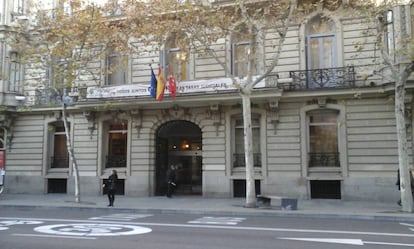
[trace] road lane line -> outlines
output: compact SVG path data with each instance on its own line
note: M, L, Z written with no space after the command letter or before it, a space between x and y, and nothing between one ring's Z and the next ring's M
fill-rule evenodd
M66 236L50 235L32 234L11 234L14 236L35 237L40 237L55 238L59 238L76 239L91 239L93 240L97 238L93 237L89 237L71 236Z

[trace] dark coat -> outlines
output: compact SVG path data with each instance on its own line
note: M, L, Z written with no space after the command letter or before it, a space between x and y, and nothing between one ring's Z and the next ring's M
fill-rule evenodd
M106 182L105 186L107 190L116 190L116 186L117 180L118 178L116 174L111 174L108 178Z
M175 183L176 177L176 173L175 169L169 168L166 174L166 179L167 183Z

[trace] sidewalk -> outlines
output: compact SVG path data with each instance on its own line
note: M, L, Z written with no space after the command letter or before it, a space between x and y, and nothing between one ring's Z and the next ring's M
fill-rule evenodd
M401 212L401 208L395 203L387 203L356 201L330 200L321 199L311 200L298 200L298 210L281 210L277 203L272 203L272 208L244 208L245 198L209 198L197 196L180 196L171 198L167 198L162 196L148 197L134 197L116 196L115 207L107 207L107 196L81 196L81 203L74 203L74 195L60 194L30 195L26 194L2 194L0 197L0 210L5 207L14 208L39 208L43 209L52 208L93 209L113 209L126 212L165 213L176 214L181 213L218 215L249 216L268 216L291 217L334 218L358 219L379 220L390 220L395 221L414 222L414 213L407 213Z

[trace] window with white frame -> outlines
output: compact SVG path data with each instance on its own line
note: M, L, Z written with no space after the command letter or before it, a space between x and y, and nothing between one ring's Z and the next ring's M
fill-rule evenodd
M249 58L251 50L250 49L250 42L248 38L248 31L246 27L241 27L237 29L237 32L233 33L231 39L232 44L231 45L231 66L232 74L236 77L242 78L247 76L249 64ZM255 66L254 64L254 70L253 74L256 74L257 68L256 70L257 63L254 59Z
M384 40L388 54L392 56L393 58L394 46L394 19L393 12L392 10L388 10L386 14L386 23L385 41Z
M9 68L8 72L9 80L8 90L11 92L15 92L17 93L21 91L22 89L21 83L22 75L22 67L20 62L20 58L17 52L10 52L9 57Z
M307 112L308 126L308 167L340 167L338 143L338 110L333 110L326 109L322 110L316 110Z
M26 0L14 0L13 3L12 7L12 11L13 13L17 13L21 14L24 13L25 1Z
M119 52L112 48L111 47L108 51L105 62L105 84L108 85L120 85L127 84L127 64L128 64L126 55L123 55Z
M189 76L189 71L188 73L189 65L188 67L189 61L189 50L180 45L181 41L185 40L184 35L175 33L171 34L165 45L163 60L163 64L164 70L166 75L172 74L177 82L182 81L188 80Z
M234 168L241 167L245 167L245 160L244 137L244 128L243 119L242 115L236 115L232 117L233 137L233 159L232 164ZM260 139L260 115L258 114L252 113L252 125L253 147L253 159L254 167L261 167L262 163L261 162Z

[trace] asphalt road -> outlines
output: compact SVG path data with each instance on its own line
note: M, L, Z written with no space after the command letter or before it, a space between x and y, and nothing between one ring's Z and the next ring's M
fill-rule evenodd
M212 248L263 249L308 249L357 248L366 249L373 248L377 249L386 248L414 248L414 223L361 220L329 219L290 218L272 217L200 215L190 214L176 214L124 213L114 209L96 210L61 209L57 208L43 209L4 209L0 210L0 249L7 249L67 249L71 248L106 249L136 249L208 249Z

